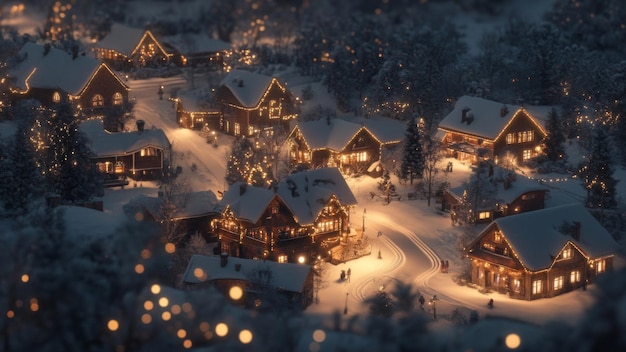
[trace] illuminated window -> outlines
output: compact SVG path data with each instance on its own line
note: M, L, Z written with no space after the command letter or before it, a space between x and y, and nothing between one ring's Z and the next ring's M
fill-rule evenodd
M288 256L286 255L280 255L279 257L278 255L277 261L280 263L287 263L288 259Z
M534 295L542 293L542 280L534 280L532 283L532 294L534 294Z
M553 290L559 290L563 288L564 276L559 276L555 278L554 277L553 286Z
M600 260L599 259L596 263L596 273L598 274L602 273L606 271L606 263L604 259Z
M567 248L562 252L561 259L568 259L572 258L573 254L573 252L571 248Z
M240 133L240 124L238 123L234 123L234 132L233 130L234 135L239 135Z
M513 279L512 284L513 282L513 288L514 292L520 293L519 292L521 291L521 283L519 279Z
M572 271L570 274L570 283L576 283L581 281L581 275L580 271L575 270L577 271Z
M104 100L102 95L98 94L97 94L93 96L92 101L92 106L95 107L100 107L104 105Z
M478 215L479 219L483 220L491 218L490 217L490 212L488 211L484 211L482 212L478 212L480 213Z
M514 133L508 133L506 136L506 143L509 144L514 144L516 142L515 135Z
M281 110L280 105L277 101L273 100L270 100L269 105L269 118L272 119L279 118Z
M522 159L525 160L529 160L532 156L532 150L528 149L526 149L522 151Z
M487 242L483 244L483 248L493 252L495 251L495 245L493 243Z
M531 130L529 131L518 132L518 139L519 143L530 142L534 140L534 131Z
M140 155L143 157L148 156L158 156L157 149L153 147L148 147L146 148L145 148L140 151Z
M248 128L248 135L250 136L254 135L254 133L255 131L253 126L251 125L249 125Z
M123 102L123 97L121 93L117 92L113 95L113 104L116 105L121 105Z
M60 93L55 91L52 98L53 102L57 103L60 102L61 98Z
M495 231L497 232L494 232L494 240L496 243L500 243L502 240L502 236L500 232L499 231Z

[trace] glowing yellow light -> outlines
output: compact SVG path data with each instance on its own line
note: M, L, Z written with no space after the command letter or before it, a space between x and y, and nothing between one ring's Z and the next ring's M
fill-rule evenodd
M15 314L13 310L8 310L6 314L7 318L12 319L10 318L14 318Z
M223 337L227 335L228 333L228 326L224 323L218 323L215 328L215 332L218 336Z
M161 297L158 302L160 307L166 307L169 303L169 301L167 297Z
M301 256L298 258L298 262L301 264L302 264L306 261L305 260L304 256Z
M177 332L177 336L182 339L183 337L184 339L187 335L187 333L185 329L179 329Z
M167 321L171 319L171 313L167 311L166 311L162 313L161 317L163 321Z
M320 329L318 329L313 332L313 340L316 342L320 343L326 340L326 335L324 331Z
M153 284L151 287L151 292L156 295L157 294L159 294L161 290L160 286L157 284Z
M21 280L23 283L27 283L29 280L29 276L28 274L24 274L21 276Z
M252 341L253 337L252 331L245 329L239 333L239 338L240 342L244 344L248 344Z
M110 319L107 324L107 328L111 331L117 331L119 327L119 323L117 320L113 319Z
M206 275L203 269L199 268L195 268L193 272L194 276L199 279L201 280L205 280L206 279Z
M154 307L154 305L152 301L145 301L144 304L144 309L147 311L149 311L153 309Z
M142 323L147 324L149 324L152 320L152 316L150 314L146 313L144 313L141 318Z
M184 339L183 346L184 348L188 349L192 347L192 341L188 339L186 339L185 341Z
M175 251L175 245L173 243L169 242L165 245L165 251L170 254L174 253Z
M507 348L512 349L517 349L521 344L521 338L518 334L512 333L511 333L506 336L505 340L505 344Z
M135 266L135 272L138 274L142 274L144 272L144 268L143 264L140 263Z
M30 307L31 311L35 312L39 310L38 300L36 298L32 298L30 301Z
M230 287L229 294L232 300L239 300L243 295L243 291L241 287L237 286Z

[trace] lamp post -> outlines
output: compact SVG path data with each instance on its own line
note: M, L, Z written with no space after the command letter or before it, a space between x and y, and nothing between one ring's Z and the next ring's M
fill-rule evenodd
M433 319L435 320L437 319L436 312L436 301L438 301L438 299L436 295L435 294L429 302L430 306L431 304L433 308Z
M362 221L363 219L362 226L362 233L364 236L365 232L365 220L366 208L364 208L363 213Z
M348 309L347 305L348 303L348 298L349 294L347 291L346 295L345 304L344 311L344 315L347 315Z

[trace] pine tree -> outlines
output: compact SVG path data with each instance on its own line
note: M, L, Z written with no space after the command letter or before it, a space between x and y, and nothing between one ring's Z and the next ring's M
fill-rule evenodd
M464 183L465 189L462 199L461 205L459 209L459 218L469 223L473 223L477 220L478 211L482 209L491 208L495 207L497 190L494 182L492 182L494 173L494 165L488 162L482 162L471 176L468 181Z
M562 162L566 161L566 155L564 146L565 138L562 125L557 111L553 108L548 115L547 130L548 134L545 140L545 146L544 151L548 160L551 162Z
M240 138L233 142L231 154L227 163L225 180L229 186L238 182L244 182L258 186L267 187L273 181L272 170L272 158L261 148L255 148L251 141L246 138Z
M400 171L400 177L404 180L409 179L412 185L415 178L422 178L424 167L424 158L421 140L421 133L418 127L414 116L412 116L408 124L405 136L406 136Z
M593 139L591 154L587 162L581 170L583 185L587 191L587 203L589 207L593 208L597 207L602 209L607 208L613 208L617 205L616 194L616 186L618 181L613 176L614 171L612 165L611 153L608 142L608 135L606 131L603 127L598 127Z

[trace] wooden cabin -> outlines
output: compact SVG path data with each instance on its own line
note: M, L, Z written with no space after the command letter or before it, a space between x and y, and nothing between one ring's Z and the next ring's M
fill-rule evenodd
M508 294L512 298L527 300L532 300L551 297L580 288L585 289L587 284L591 283L601 274L613 268L613 258L619 247L610 235L582 204L569 204L496 219L483 230L465 249L466 255L471 261L471 283L490 290Z
M10 74L15 81L15 86L12 90L13 100L36 99L45 107L51 108L65 96L87 117L103 117L105 130L115 132L121 130L120 122L115 120L104 113L105 109L124 106L128 103L129 93L129 87L104 63L93 58L82 55L77 52L70 53L54 48L49 45L40 45L33 43L26 43L19 53L20 61Z
M296 310L303 310L313 302L313 271L311 266L306 264L280 263L275 262L232 257L224 253L218 256L193 255L188 264L182 279L183 285L187 288L200 288L208 286L215 287L227 297L248 308L262 310L266 308L264 300L273 295L280 295L287 306L281 308L290 308ZM241 288L242 297L233 297L230 289L236 286Z
M219 105L223 115L222 130L227 133L236 136L253 136L259 131L270 129L279 129L287 132L289 128L289 122L297 117L295 98L277 78L241 70L233 70L222 80L216 94L216 101Z
M135 180L144 179L157 179L165 173L164 166L165 159L169 157L171 145L162 129L145 129L143 120L137 120L137 130L129 132L118 132L114 133L104 130L101 119L92 119L80 123L80 129L87 136L89 148L94 152L92 160L101 172L108 174L123 176L128 176Z
M547 134L542 124L528 109L520 106L500 103L476 97L462 96L457 101L454 108L438 125L438 137L445 144L447 156L474 163L484 160L492 160L497 163L506 163L517 165L536 156L542 152L542 143Z
M346 239L350 229L350 208L356 204L356 199L337 168L323 168L314 170L291 174L279 182L275 187L267 189L240 183L233 184L225 193L217 208L223 216L214 225L220 241L221 251L233 256L256 259L266 259L282 262L299 262L303 260L308 263L319 255L326 256L328 250L327 243Z
M323 167L327 166L338 167L344 174L366 174L376 177L382 175L382 168L381 163L385 149L399 144L404 138L405 128L401 123L387 119L361 119L357 121L349 121L342 119L322 119L318 120L298 122L287 137L288 146L291 165L306 164L312 167Z
M171 50L166 49L150 30L130 27L119 23L114 23L111 27L110 32L101 40L95 44L92 50L97 58L106 62L116 69L127 71L135 67L158 67L169 63L173 55Z

